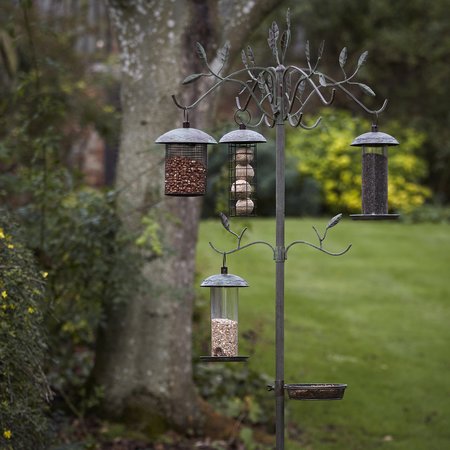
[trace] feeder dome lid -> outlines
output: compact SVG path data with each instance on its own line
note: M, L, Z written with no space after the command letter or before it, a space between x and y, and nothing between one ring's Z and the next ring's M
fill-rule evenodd
M212 137L206 133L198 129L189 127L189 122L183 123L183 128L178 128L167 132L160 136L156 139L155 143L162 144L174 144L178 143L191 144L217 144L217 141Z
M215 274L203 280L200 286L203 287L248 287L247 281L240 277L236 275L232 274Z
M219 143L259 143L263 143L267 142L265 138L261 134L254 131L243 128L232 131L226 134L220 139Z
M394 146L399 145L399 142L392 136L386 133L378 131L376 126L374 125L371 132L364 133L356 138L354 140L350 145L353 146L368 146L375 147L390 146Z

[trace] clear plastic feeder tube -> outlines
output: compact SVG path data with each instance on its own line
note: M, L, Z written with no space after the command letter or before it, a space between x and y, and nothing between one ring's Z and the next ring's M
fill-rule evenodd
M238 287L211 287L211 356L232 357L238 355Z

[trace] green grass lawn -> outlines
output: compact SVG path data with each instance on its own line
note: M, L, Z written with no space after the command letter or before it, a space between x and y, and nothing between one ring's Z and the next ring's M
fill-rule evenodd
M450 230L447 225L357 222L346 219L330 231L324 246L335 252L352 243L351 251L342 257L331 257L305 246L296 246L290 250L286 264L285 329L285 383L315 382L348 383L343 401L317 402L287 401L287 418L294 424L299 436L289 441L288 449L335 450L366 450L382 448L400 450L444 450L450 448ZM274 376L274 296L275 267L270 249L264 246L255 246L228 257L229 271L245 278L251 286L241 291L240 306L240 334L251 329L258 333L256 350L249 362L252 368ZM222 227L219 220L202 222L200 231L197 259L198 280L219 271L222 259L208 247L208 240L220 248L233 248L236 242ZM250 222L251 229L243 243L262 239L274 243L275 219L258 219L245 222L241 219L232 219L231 228L237 232ZM286 225L286 243L302 238L315 243L314 224L322 231L328 219L303 220L289 219ZM246 354L245 342L241 341L241 354Z

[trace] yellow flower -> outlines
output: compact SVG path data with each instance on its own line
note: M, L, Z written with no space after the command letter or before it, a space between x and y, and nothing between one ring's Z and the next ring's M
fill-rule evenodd
M47 278L48 274L48 272L42 272L42 276L44 279Z
M1 295L3 298L3 299L7 298L8 295L6 291L2 291L1 294Z
M5 237L4 231L0 226L0 239L4 239Z
M12 434L11 430L7 429L9 430L4 430L3 435L4 438L7 439L11 439L12 435Z
M14 247L14 245L13 244L9 244L6 246L10 249L13 249Z
M36 310L32 307L28 307L27 311L28 311L29 314L33 314L35 311Z

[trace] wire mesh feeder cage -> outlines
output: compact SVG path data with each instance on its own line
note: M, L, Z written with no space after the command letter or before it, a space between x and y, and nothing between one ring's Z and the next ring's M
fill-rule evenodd
M166 144L165 163L165 195L174 196L200 196L206 194L207 178L207 144L217 144L214 138L200 130L194 128L190 128L189 122L184 122L183 127L168 132L159 137L155 142L158 143Z
M261 134L254 131L245 129L245 125L240 125L239 129L228 133L221 138L219 142L228 144L229 185L229 216L255 216L256 214L257 158L257 143L262 143L267 141Z
M397 219L399 214L388 214L388 147L399 145L398 141L393 137L388 134L378 131L377 125L372 125L372 131L359 136L352 142L351 146L357 146L362 148L362 214L355 214L351 215L352 219L357 220L382 220Z

